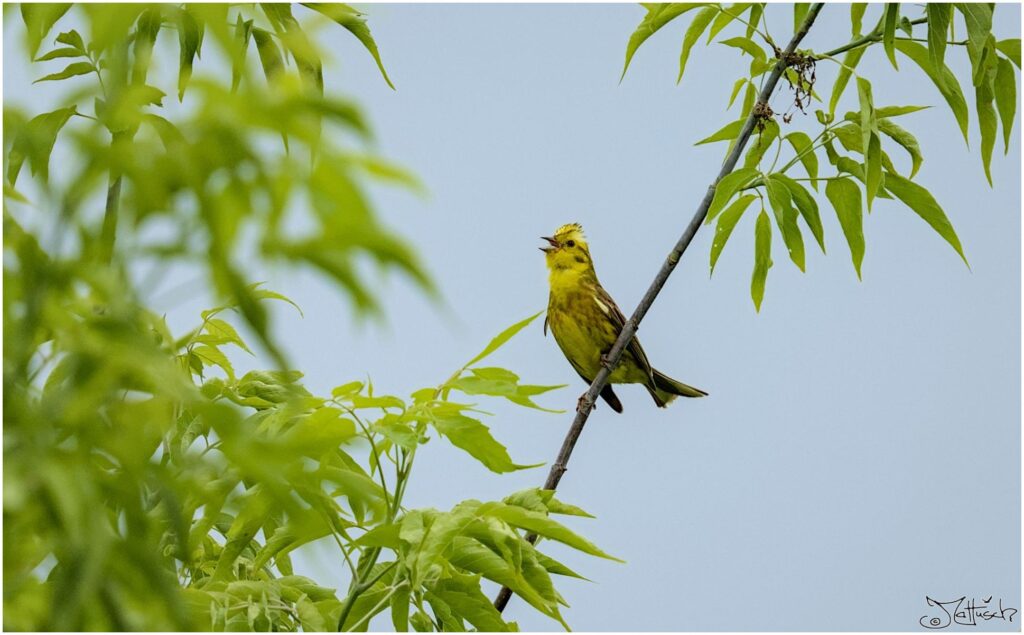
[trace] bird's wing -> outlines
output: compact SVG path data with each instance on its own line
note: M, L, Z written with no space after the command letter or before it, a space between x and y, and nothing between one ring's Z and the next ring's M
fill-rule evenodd
M619 334L624 327L627 319L609 294L597 283L596 288L596 297L599 307L606 315L615 327ZM631 353L642 370L651 377L653 382L653 369L637 337L634 336L628 345L626 350Z

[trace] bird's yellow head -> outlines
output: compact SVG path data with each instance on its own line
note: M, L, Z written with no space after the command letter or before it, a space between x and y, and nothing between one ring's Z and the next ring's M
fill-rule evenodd
M593 270L593 264L581 224L571 223L559 227L551 237L541 237L550 244L548 246L539 248L545 252L547 266L552 273L563 271L581 273Z

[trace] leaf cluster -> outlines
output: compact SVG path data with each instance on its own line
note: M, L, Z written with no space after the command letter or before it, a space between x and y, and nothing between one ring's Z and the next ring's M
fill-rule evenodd
M749 58L749 68L735 82L727 105L731 108L743 92L739 117L697 143L726 142L731 150L751 113L759 113L755 134L739 168L719 181L705 223L716 223L710 254L711 273L740 220L757 200L751 298L759 311L772 258L773 233L779 236L790 260L803 272L806 266L804 231L809 231L824 254L825 242L819 200L833 208L860 279L865 251L864 210L870 212L877 198L903 205L922 219L967 262L965 251L945 211L926 188L914 181L924 160L919 141L896 118L921 110L927 106L878 106L869 78L857 70L868 49L879 44L895 69L901 55L926 74L948 105L966 141L971 113L960 82L945 63L949 48L964 49L973 69L970 78L981 141L980 153L985 174L991 184L990 164L999 128L1007 152L1017 104L1016 77L1020 67L1020 39L997 40L992 33L995 4L927 4L921 17L906 5L891 3L880 7L876 27L864 33L864 20L870 5L859 3L850 6L851 41L830 51L797 51L797 60L780 58L781 53L768 32L764 3L673 3L644 5L648 11L626 45L626 69L640 46L659 29L691 11L696 12L684 34L679 69L680 80L695 44L706 34L708 45L731 25L738 25L739 34L716 40ZM757 103L760 81L779 63L794 94L792 109L778 120L766 105ZM803 111L809 100L822 105L814 112L820 129L786 131L781 127L791 123L793 110ZM826 108L815 66L827 63L839 67ZM851 80L855 80L858 110L838 115L836 109ZM801 26L809 4L794 4L794 30ZM900 168L888 153L895 148L906 154L910 167ZM957 29L967 36L962 42L955 39ZM805 175L792 174L799 167Z
M584 513L535 489L496 502L466 501L447 513L402 504L418 451L434 438L444 439L495 473L524 469L492 434L474 400L488 398L543 410L537 397L557 387L526 384L511 370L479 364L538 316L514 324L444 382L402 397L377 392L371 382L343 382L326 397L311 394L274 340L267 304L292 302L250 279L253 258L320 270L362 313L379 311L378 296L367 277L366 261L404 273L429 293L431 282L408 244L379 221L365 185L376 180L418 189L415 177L369 153L370 128L357 104L325 94L321 55L290 5L231 6L223 5L22 5L21 11L32 59L58 70L41 72L39 81L67 83L64 107L30 116L5 108L4 222L4 627L13 630L366 630L373 616L388 610L396 628L426 630L516 630L502 619L480 589L484 580L509 585L536 609L562 623L555 576L579 577L525 540L529 531L597 556L608 556L551 516ZM156 282L135 275L147 263L159 274L174 266L197 265L222 303L202 313L194 329L175 334L147 298ZM343 28L365 47L383 73L379 53L361 14L346 5L310 4L296 11ZM348 589L330 588L296 572L291 556L315 543L331 550L336 569L347 571ZM173 87L158 88L148 67L170 51L179 70ZM231 79L200 76L197 63L202 55L230 60ZM270 369L242 372L238 357L270 354ZM35 55L58 23L75 25L56 36L54 49ZM190 104L175 117L164 108L168 92ZM246 61L254 46L263 75L251 78Z

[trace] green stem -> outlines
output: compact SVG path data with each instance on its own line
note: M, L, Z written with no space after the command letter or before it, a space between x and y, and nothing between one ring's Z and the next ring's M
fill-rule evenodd
M99 251L99 259L102 264L109 264L112 260L117 231L122 178L120 174L115 174L112 170L107 192L104 216L101 231ZM117 134L113 145L117 146Z
M357 598L364 592L370 588L395 566L395 563L391 563L370 581L361 583L355 587L349 595L344 605L340 616L337 630L340 632L344 630L344 625L352 609Z
M824 60L831 61L844 68L850 72L853 76L859 78L859 75L854 68L845 64L845 63L831 55L820 54L814 58L819 61Z
M781 136L777 138L777 147L776 154L770 167L769 173L773 172L776 165L781 154L783 144L783 140Z
M389 566L371 581L366 581L381 552L380 547L374 547L369 550L363 560L366 564L360 563L361 573L357 576L342 609L337 628L339 632L343 630L345 622L356 600L360 595L373 586L393 565ZM398 473L395 494L387 514L387 523L392 522L400 509L406 486L418 444L403 455L402 465L398 469ZM423 432L424 424L420 423L417 429L417 439Z
M390 510L391 505L378 449L368 428L357 414L351 409L341 404L337 404L352 416L363 432L370 444L374 460L377 466L382 489L384 495L386 507Z
M929 43L929 39L924 38L900 37L896 37L895 40L900 41L911 41L916 42ZM966 41L947 41L946 44L952 46L965 46L969 43Z
M356 600L360 595L373 586L394 564L394 562L371 581L366 581L376 562L381 552L381 548L375 547L369 550L361 560L360 565L361 573L353 579L352 587L342 609L337 628L339 632L343 630L345 622ZM396 489L387 513L386 524L394 521L401 509L401 504L419 443L417 443L411 450L401 450L399 463L396 467ZM468 365L460 368L454 373L442 384L436 388L433 398L438 400L444 390L466 370ZM417 440L425 433L426 424L422 421L417 424L416 433ZM380 467L379 456L377 462Z
M838 55L849 50L881 41L883 36L883 32L880 25L871 32L837 48L820 55L815 55L816 58ZM921 18L910 21L910 25L915 25L927 23L927 18Z
M817 143L833 128L829 125L824 128L812 141L809 147L804 151L799 153L779 170L779 172L784 173L790 168L792 167L805 156L814 153L818 149L824 146L824 142L820 144Z

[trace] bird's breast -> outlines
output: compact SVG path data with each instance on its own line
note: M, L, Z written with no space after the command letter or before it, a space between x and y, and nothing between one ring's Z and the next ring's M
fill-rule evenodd
M609 319L598 303L596 294L583 289L557 292L553 289L549 299L548 318L549 327L560 348L578 372L591 379L599 369L601 354L614 343L617 333Z

